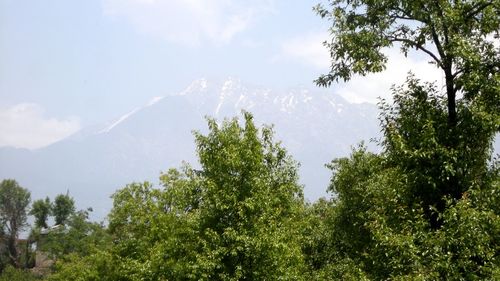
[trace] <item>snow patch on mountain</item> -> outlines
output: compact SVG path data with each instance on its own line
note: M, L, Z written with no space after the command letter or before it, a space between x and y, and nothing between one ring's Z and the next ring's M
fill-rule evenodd
M183 91L177 94L173 94L175 95L179 95L183 96L195 93L201 94L201 93L205 92L208 87L208 81L206 78L202 78L194 81Z
M127 113L123 115L104 128L98 131L97 134L107 133L117 126L122 123L133 115L142 110L145 108L153 106L165 98L165 96L156 96L151 99L146 105L139 107L138 107Z
M110 124L110 125L99 131L98 130L98 134L107 133L113 129L115 127L124 121L137 112L142 108L136 108L131 111L118 118L118 119Z
M151 106L155 104L165 98L163 97L165 96L158 96L153 98L148 102L147 106Z

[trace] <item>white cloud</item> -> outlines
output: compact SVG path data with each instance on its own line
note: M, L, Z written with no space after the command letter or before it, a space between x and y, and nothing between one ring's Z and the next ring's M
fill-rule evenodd
M10 146L20 148L36 149L48 145L64 138L74 133L80 129L79 121L75 118L68 118L64 120L60 120L53 118L49 118L45 116L43 108L36 104L30 103L22 103L11 107L0 109L0 146Z
M398 48L392 48L385 51L389 59L386 70L382 72L370 74L364 77L358 75L354 76L351 80L346 83L341 83L333 87L335 92L351 102L359 103L363 102L376 103L380 97L390 100L392 93L390 89L392 85L400 85L404 83L410 71L421 81L432 82L437 82L437 86L441 88L443 84L443 77L441 71L434 65L428 63L429 60L425 57L415 57L410 54L406 57L400 53Z
M390 89L392 85L400 85L405 81L410 71L423 81L433 82L437 82L438 87L442 87L442 75L435 65L428 64L429 58L422 56L416 56L412 52L406 57L400 53L398 47L384 50L389 59L386 70L379 73L370 74L364 77L359 75L355 76L347 83L332 84L333 91L351 102L358 103L365 102L376 103L379 96L390 100L391 94ZM324 73L328 73L331 60L329 55L329 51L322 43L330 36L325 32L323 33L312 33L289 39L282 44L281 53L275 60L292 60L307 65L314 66Z
M258 15L271 9L270 0L247 1L213 0L163 0L103 0L103 7L105 15L118 18L123 18L131 22L133 26L141 32L172 42L190 46L195 46L207 41L214 44L224 44L230 42L235 35L244 31L252 25Z
M328 39L328 34L325 32L321 33L310 33L305 35L292 38L284 42L281 47L281 53L277 59L280 60L289 59L306 65L310 65L326 71L330 65L329 50L321 43Z

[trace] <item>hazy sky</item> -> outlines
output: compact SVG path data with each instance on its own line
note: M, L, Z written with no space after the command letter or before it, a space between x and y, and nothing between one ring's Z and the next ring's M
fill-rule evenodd
M315 15L311 8L320 0L258 0L252 1L204 0L0 0L0 146L35 148L49 144L87 126L117 117L154 97L181 91L198 78L219 79L238 77L245 83L273 88L284 89L299 85L314 88L313 80L320 74L327 72L329 64L328 52L320 43L328 38L328 23ZM386 72L363 78L355 78L351 83L332 86L331 94L339 94L353 102L375 102L378 95L387 95L390 84L402 81L409 69L430 80L440 76L425 60L413 57L405 59L395 51L387 51L392 59Z

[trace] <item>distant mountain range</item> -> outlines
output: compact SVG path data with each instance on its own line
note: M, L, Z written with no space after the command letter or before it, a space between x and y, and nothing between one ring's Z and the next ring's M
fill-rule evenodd
M237 79L215 82L200 79L194 82L181 93L156 98L147 104L136 108L124 115L102 126L85 129L65 139L46 147L35 150L18 149L6 147L0 149L0 178L14 178L31 191L34 199L69 191L75 198L80 208L92 206L98 219L102 219L111 207L110 195L116 190L131 182L148 180L157 183L160 172L172 167L177 167L184 161L196 164L194 139L191 130L207 131L204 115L221 120L226 117L241 116L241 110L252 112L258 124L275 124L276 137L301 164L301 181L305 186L305 196L311 201L325 195L331 172L323 166L336 157L349 155L350 147L363 140L374 149L376 145L368 142L372 138L380 136L377 117L379 109L373 104L352 104L330 91L303 88L281 91L246 86Z

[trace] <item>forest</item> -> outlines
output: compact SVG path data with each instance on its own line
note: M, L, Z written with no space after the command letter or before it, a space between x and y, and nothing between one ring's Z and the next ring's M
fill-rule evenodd
M159 187L147 182L130 183L112 194L113 205L105 224L89 221L90 209L76 211L74 200L68 193L31 202L29 191L10 178L0 183L0 280L344 280L500 280L500 169L498 156L493 155L492 143L500 130L500 58L499 54L500 0L425 1L367 0L329 0L328 4L315 6L315 11L330 24L330 40L325 43L331 54L331 71L315 80L318 85L326 87L359 75L383 71L388 59L384 53L387 48L399 48L402 53L419 52L443 73L444 87L425 82L409 72L406 83L391 88L393 100L380 100L380 126L383 136L379 143L380 153L370 152L363 143L354 144L350 156L333 160L326 166L332 171L328 197L310 203L304 199L298 175L299 165L275 137L272 125L257 126L251 113L246 111L231 119L217 120L207 117L208 133L194 132L199 167L188 163L161 173ZM28 239L18 239L22 230L29 232ZM33 224L28 226L28 215L34 218Z

